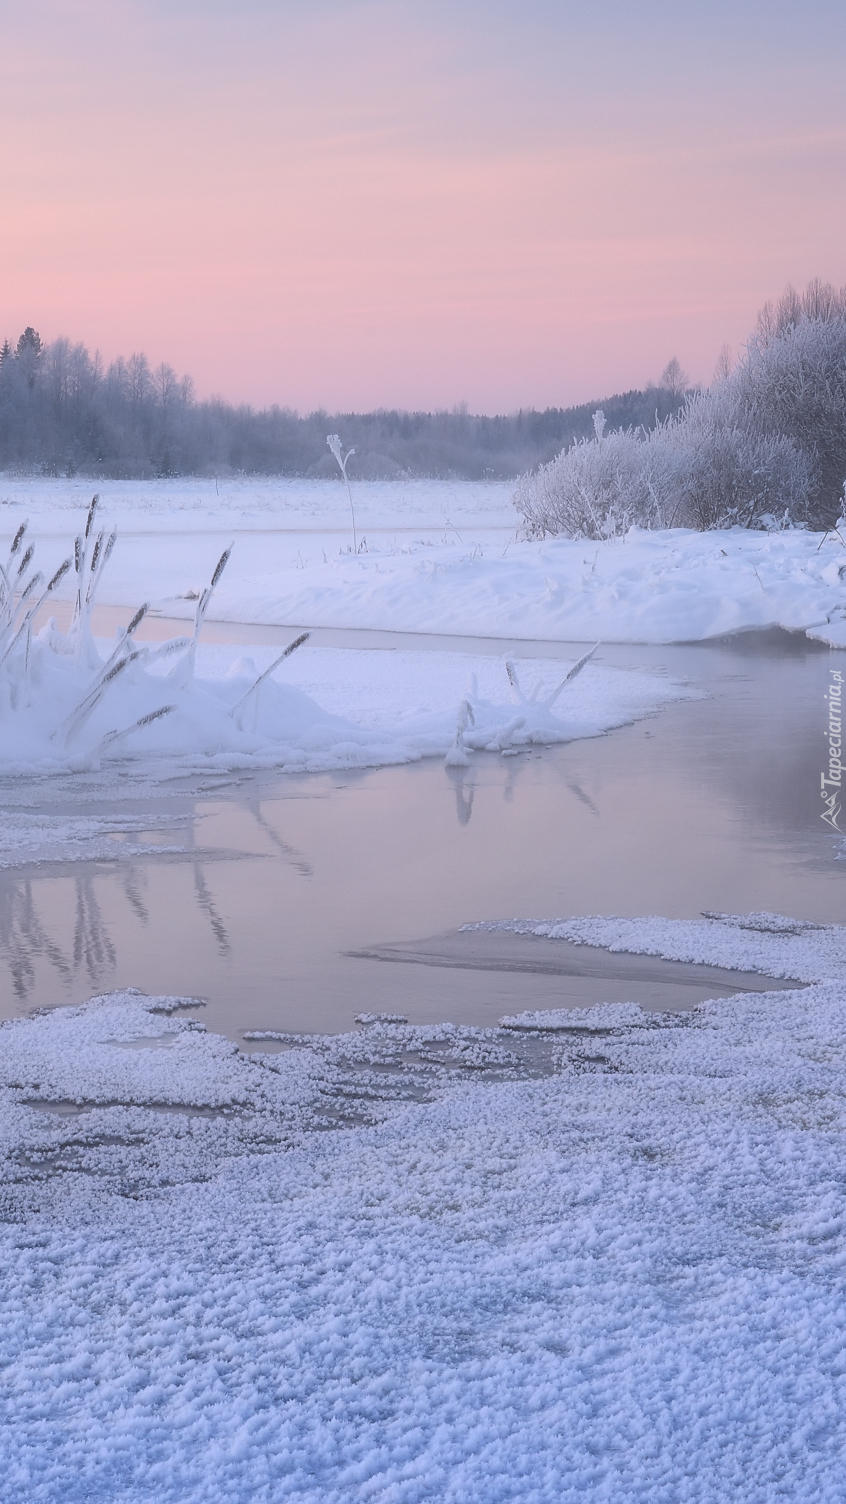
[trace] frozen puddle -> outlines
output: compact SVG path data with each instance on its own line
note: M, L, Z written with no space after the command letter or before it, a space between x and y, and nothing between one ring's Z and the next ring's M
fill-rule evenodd
M474 929L449 933L418 942L390 944L350 952L359 959L514 975L543 979L532 986L535 999L545 991L548 1007L573 1008L630 1001L648 1010L665 1011L691 1009L710 998L727 997L739 992L761 992L800 985L794 980L775 980L753 973L596 949L570 941L498 930Z

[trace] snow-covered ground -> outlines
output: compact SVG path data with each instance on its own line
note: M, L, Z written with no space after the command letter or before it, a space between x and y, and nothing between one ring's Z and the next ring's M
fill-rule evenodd
M766 534L737 530L701 534L693 531L642 532L597 544L565 539L431 544L417 541L356 556L345 555L286 568L272 558L244 564L243 585L234 567L216 610L221 619L282 622L543 640L663 643L700 640L751 629L777 626L846 647L846 549L837 534L821 545L821 536L800 531ZM179 601L161 600L162 608L178 614Z
M349 1037L281 1039L282 1053L246 1055L174 1013L174 1001L124 993L1 1027L0 1120L3 1152L2 1499L30 1504L147 1500L402 1504L540 1501L840 1501L846 1429L843 1172L846 930L793 925L770 915L691 922L582 920L581 940L792 975L813 985L708 1004L693 1014L657 1017L628 1006L511 1021L496 1031L374 1021Z
M100 493L104 515L137 532L226 530L234 518L244 528L313 532L335 531L350 542L350 513L347 492L342 481L303 480L280 477L250 477L214 480L187 477L169 480L128 481L5 476L0 474L0 515L16 519L23 514L48 531L55 521L64 528L75 526L84 516L94 491ZM513 484L504 482L408 480L385 482L352 482L358 533L423 530L435 536L456 527L500 529L513 534L518 520L512 504Z
M224 543L236 539L232 561L215 600L214 617L226 621L382 629L540 640L640 642L692 641L755 628L778 626L846 647L846 548L840 536L793 532L638 532L599 544L572 540L520 541L510 485L423 481L354 484L360 554L352 554L349 508L341 483L274 480L209 481L104 482L101 487L103 516L119 528L118 544L98 596L106 604L135 605L145 598L165 614L190 617L192 596L204 585ZM53 569L66 554L69 531L81 523L92 482L0 479L0 519L11 528L28 515L47 568Z

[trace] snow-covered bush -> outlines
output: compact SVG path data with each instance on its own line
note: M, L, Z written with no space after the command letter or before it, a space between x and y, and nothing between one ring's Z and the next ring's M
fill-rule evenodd
M562 533L574 537L602 538L617 535L633 524L643 527L688 526L705 529L735 525L756 526L771 518L802 525L830 527L839 514L846 469L846 293L813 282L802 298L790 288L776 309L765 307L740 363L706 392L691 394L680 414L651 430L605 432L598 423L594 440L579 442L519 482L514 499L530 537Z
M734 526L755 527L766 517L797 523L805 522L812 474L811 458L789 436L756 432L753 426L739 421L733 377L704 393L692 395L681 415L654 433L651 445L674 491L674 520L679 524L705 530Z
M810 317L803 309L793 322L780 323L773 329L765 322L750 340L745 357L730 380L738 423L747 431L763 438L788 437L806 456L810 467L806 504L810 521L827 527L837 518L846 470L846 312L842 302L835 302L828 317Z
M673 526L678 517L678 487L674 470L678 457L671 449L659 449L642 430L617 430L605 435L598 423L596 438L577 442L535 473L522 477L515 492L515 503L523 518L529 536L564 533L569 536L599 539L622 535L632 526L657 527Z

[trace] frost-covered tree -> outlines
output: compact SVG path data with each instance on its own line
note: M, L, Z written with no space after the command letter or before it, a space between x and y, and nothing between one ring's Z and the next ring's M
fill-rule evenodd
M28 385L32 388L36 382L43 352L42 342L39 333L29 325L20 336L17 344L16 357L20 368Z
M807 457L810 467L807 501L808 518L815 524L828 526L837 518L846 472L846 298L823 286L814 288L814 296L799 301L798 313L791 299L790 316L786 317L785 299L779 306L773 326L769 330L759 327L733 377L731 392L740 426L761 438L788 437Z
M731 369L729 352L709 391L690 394L680 412L648 432L634 428L581 441L520 482L515 499L531 535L562 532L575 536L607 537L634 523L643 526L682 524L701 528L766 525L785 522L830 527L840 511L846 474L846 291L813 281L802 296L790 287L776 305L766 305L741 360Z

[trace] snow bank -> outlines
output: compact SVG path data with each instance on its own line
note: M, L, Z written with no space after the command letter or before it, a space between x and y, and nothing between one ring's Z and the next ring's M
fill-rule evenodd
M683 530L636 532L600 543L557 538L540 542L409 542L372 548L366 553L323 558L321 550L304 546L306 556L298 559L287 540L240 540L230 573L221 586L214 613L219 620L363 628L535 640L663 643L702 640L752 629L780 626L837 646L846 646L846 550L836 533L827 538L800 530L769 534L739 530L702 533ZM190 610L161 586L151 592L162 609L177 616ZM113 602L127 599L128 578L122 585L119 557L110 587Z
M841 980L709 1004L689 1016L649 1016L627 1006L569 1015L570 1033L424 1028L380 1020L339 1039L275 1037L282 1053L247 1056L177 1015L180 1001L125 993L0 1027L0 1144L2 1148L2 1500L44 1504L126 1500L405 1504L578 1499L832 1502L843 1497L846 1202L842 1172L846 1003ZM658 920L582 922L650 953L704 954L721 965L758 960L777 973L786 947L820 978L846 950L842 928L787 933L767 916L732 917L693 927Z
M60 633L51 621L29 644L27 680L0 687L0 774L27 774L90 769L105 764L190 769L276 767L291 771L312 771L402 763L446 754L456 738L457 704L471 707L472 719L461 740L468 751L516 752L531 745L548 745L602 732L648 713L688 691L656 676L590 667L576 693L576 684L547 704L566 673L566 664L520 665L520 673L532 672L542 696L536 703L523 693L514 667L511 684L502 662L455 655L386 654L311 650L296 668L301 679L348 707L348 716L324 710L308 692L269 673L277 656L272 650L255 650L255 658L237 657L235 649L200 649L196 667L189 637L150 646L92 643L93 653L80 662L73 636ZM112 682L106 682L113 666L128 663Z

